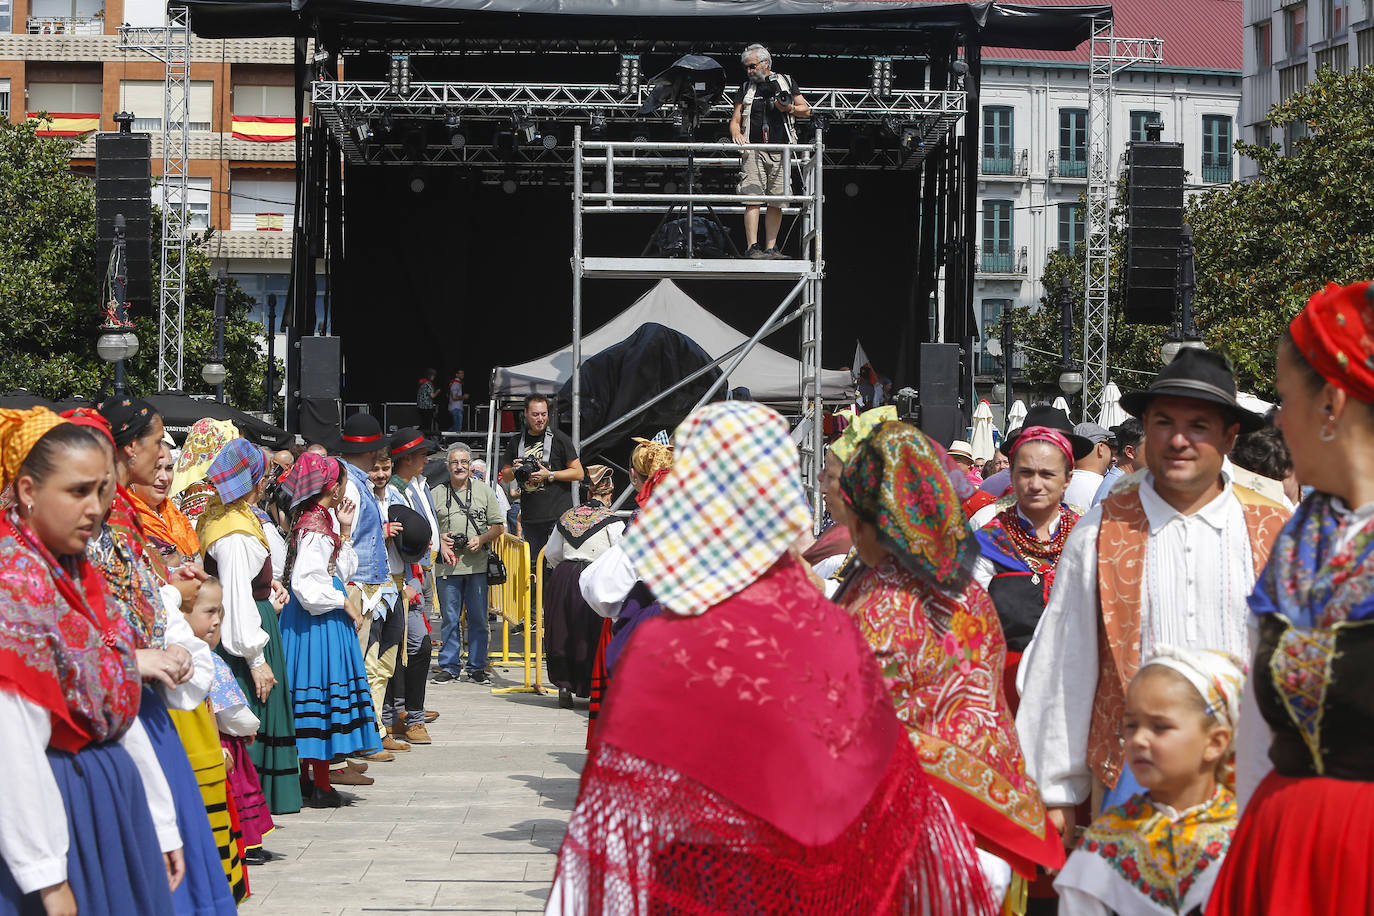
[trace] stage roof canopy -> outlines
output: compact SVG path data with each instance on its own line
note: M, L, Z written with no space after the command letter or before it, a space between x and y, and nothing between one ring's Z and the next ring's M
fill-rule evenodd
M467 40L578 39L613 42L740 44L759 36L770 42L849 50L850 54L865 55L922 45L935 35L966 34L983 46L1071 50L1089 38L1092 18L1111 17L1111 5L1026 5L990 2L953 3L910 0L582 0L187 0L194 32L203 37L261 37L312 34L315 21L334 32L371 38L412 35L446 35ZM423 34L409 31L422 25Z

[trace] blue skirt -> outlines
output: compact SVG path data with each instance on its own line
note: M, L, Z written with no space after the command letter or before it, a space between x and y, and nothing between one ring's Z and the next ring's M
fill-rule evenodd
M198 782L180 738L160 696L148 686L142 692L139 714L170 788L176 811L186 865L186 876L172 898L177 916L231 916L238 910L223 867Z
M170 916L175 912L156 832L138 769L125 749L116 742L88 746L75 754L49 749L46 754L64 803L69 836L66 874L81 916L113 916L130 913ZM38 893L21 895L7 865L0 859L0 914L40 914L44 912Z
M326 760L379 748L379 731L358 636L347 613L341 607L317 616L306 611L293 596L282 612L280 620L283 648L294 713L297 750L301 758Z

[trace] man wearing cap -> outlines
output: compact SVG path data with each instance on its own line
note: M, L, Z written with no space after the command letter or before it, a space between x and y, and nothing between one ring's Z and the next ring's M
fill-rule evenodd
M1138 789L1124 765L1124 690L1144 658L1159 644L1226 651L1248 658L1246 599L1288 514L1282 507L1230 481L1222 462L1240 432L1258 427L1264 421L1237 404L1231 366L1221 355L1189 347L1158 375L1148 390L1123 395L1122 408L1143 421L1148 472L1125 480L1077 523L1065 544L1048 604L1017 675L1021 699L1016 725L1029 770L1067 844L1073 843L1074 806L1104 791L1103 804L1118 804Z
M437 449L437 444L426 438L417 427L397 430L390 442L393 476L391 484L403 497L406 505L420 515L429 525L430 541L420 557L421 585L419 599L408 603L406 633L406 664L392 677L383 711L383 720L391 729L393 736L415 743L430 744L431 740L426 727L430 719L424 705L431 662L432 643L427 615L434 606L435 592L434 559L440 548L438 522L423 471L428 456ZM405 718L397 718L402 709Z
M1094 505L1094 498L1104 479L1105 472L1112 466L1112 453L1109 430L1095 423L1085 422L1074 426L1074 433L1092 444L1092 451L1076 460L1072 476L1063 500L1081 513Z
M1104 479L1093 499L1092 505L1097 505L1108 495L1122 477L1146 469L1143 439L1143 425L1139 419L1130 416L1122 423L1111 428L1114 457L1113 465L1104 475Z
M346 497L359 507L350 538L358 558L358 567L347 587L348 598L355 602L371 625L363 627L358 633L384 751L409 751L410 745L393 739L383 728L381 718L385 689L396 668L396 647L403 637L405 617L396 610L400 593L392 578L386 545L385 519L373 492L369 476L386 444L379 422L371 414L358 413L345 420L336 448L347 472ZM381 759L390 759L390 755L382 755Z

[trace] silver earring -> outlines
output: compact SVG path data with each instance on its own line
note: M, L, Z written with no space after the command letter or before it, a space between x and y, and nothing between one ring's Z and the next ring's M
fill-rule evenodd
M1336 419L1333 414L1329 414L1327 423L1324 425L1319 434L1319 439L1324 442L1332 442L1336 437L1336 433L1335 429Z
M27 514L32 516L33 512L33 505L31 501L27 505Z

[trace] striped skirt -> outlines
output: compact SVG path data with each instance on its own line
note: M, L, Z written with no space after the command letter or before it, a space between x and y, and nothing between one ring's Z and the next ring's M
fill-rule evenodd
M226 771L214 719L206 703L190 711L168 710L184 746L196 779L213 834L221 865L235 901L240 902L248 896L237 838L228 807Z
M221 644L216 650L226 662L243 690L250 709L259 719L260 725L256 741L247 749L261 780L262 792L273 815L299 812L302 803L299 760L296 747L295 730L290 697L290 683L282 648L282 637L276 613L270 601L257 601L262 627L270 637L263 654L276 679L276 684L265 703L258 700L251 673L245 660L228 653Z
M327 760L379 748L380 741L371 693L357 634L347 613L341 607L320 615L309 614L293 597L283 610L281 620L282 637L295 720L296 745L301 758Z

